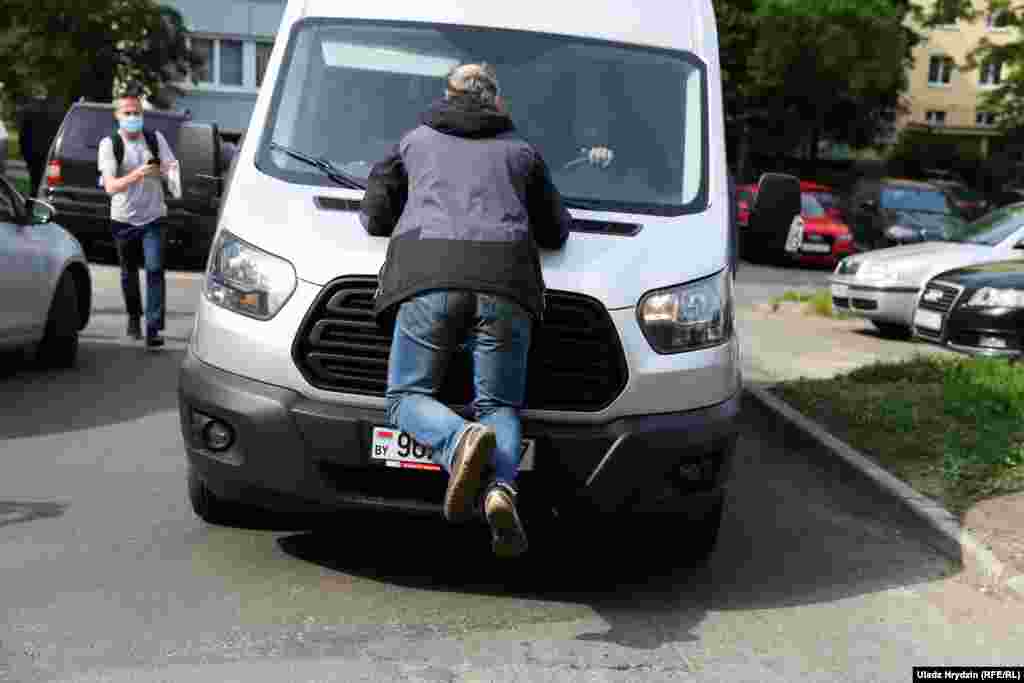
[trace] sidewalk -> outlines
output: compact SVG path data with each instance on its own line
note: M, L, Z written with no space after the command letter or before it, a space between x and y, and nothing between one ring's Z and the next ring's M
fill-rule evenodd
M911 341L892 340L881 337L866 319L838 320L800 313L793 305L772 313L768 305L737 309L736 322L741 339L744 379L756 396L774 383L801 378L828 378L874 362L906 360L919 353L957 355L937 347ZM790 416L768 405L782 419L789 421L821 443L823 449L848 466L860 469L864 479L872 481L888 494L903 498L906 505L915 507L915 514L929 517L928 523L943 535L953 549L948 555L977 569L994 581L1004 580L1008 588L1024 598L1024 492L983 501L976 505L958 522L945 510L906 487L901 491L898 480L873 465L873 460L842 443L816 423L799 414Z
M934 345L882 338L868 321L861 319L839 320L798 313L795 306L783 305L778 312L772 312L767 305L739 308L736 312L736 322L741 339L744 377L747 382L766 384L802 378L828 378L874 362L907 360L920 353L947 355L956 355Z

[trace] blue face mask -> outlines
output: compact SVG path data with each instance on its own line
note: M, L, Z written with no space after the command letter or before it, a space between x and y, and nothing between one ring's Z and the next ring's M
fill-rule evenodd
M121 129L128 133L137 133L142 131L143 127L143 119L142 114L138 116L127 116L119 119L119 124Z

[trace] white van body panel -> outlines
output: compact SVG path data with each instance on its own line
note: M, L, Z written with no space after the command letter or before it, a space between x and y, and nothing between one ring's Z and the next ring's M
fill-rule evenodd
M585 294L600 300L612 313L629 367L629 383L617 400L600 412L556 414L559 420L600 423L620 416L689 410L717 404L735 395L741 386L739 348L735 330L729 343L710 349L663 355L652 350L637 322L636 307L644 293L710 276L728 267L730 234L717 29L710 2L664 3L590 3L583 12L575 6L531 0L504 5L450 0L428 3L391 0L355 4L324 0L290 0L261 88L226 197L219 226L264 250L290 260L300 282L285 307L270 321L254 320L223 309L201 297L192 345L194 354L204 362L236 374L297 391L314 400L356 406L383 408L384 399L319 390L307 383L291 360L291 345L303 319L323 285L342 275L375 275L383 263L389 239L369 236L353 211L322 210L314 202L316 196L360 200L362 191L289 183L258 171L254 163L292 24L306 17L337 17L473 25L567 34L691 52L706 64L709 202L706 210L681 217L571 210L573 217L641 224L640 234L628 237L573 232L561 251L540 250L546 287ZM525 411L524 416L556 417L555 412Z
M644 227L638 236L624 238L573 232L563 251L541 251L546 287L590 294L612 309L635 306L647 291L703 278L725 268L729 261L729 218L724 147L724 133L716 23L709 3L638 3L625 8L617 2L590 3L584 12L573 6L531 0L506 5L449 0L429 3L389 0L371 3L342 4L331 0L292 0L287 6L267 72L266 84L274 84L292 24L306 17L338 17L474 25L569 34L595 38L692 52L707 65L709 207L701 213L672 217L571 210L573 217L639 223ZM238 170L224 201L221 226L242 238L293 263L300 279L320 286L343 274L376 274L384 260L388 239L368 236L354 212L323 211L314 205L314 196L359 200L363 192L292 184L262 173L254 165L273 90L268 86L260 91L245 141L239 153Z
M725 345L683 354L660 355L653 352L642 332L633 309L624 309L611 314L621 340L629 371L629 382L620 396L602 411L588 413L524 410L523 417L562 422L603 423L623 416L685 411L719 403L735 395L741 386L738 342L735 338ZM197 312L196 331L192 339L193 352L208 364L279 387L296 390L312 400L334 404L383 409L386 404L383 398L322 390L309 385L291 360L291 348L295 333L321 288L301 281L290 301L272 321L261 321L240 316L203 300Z

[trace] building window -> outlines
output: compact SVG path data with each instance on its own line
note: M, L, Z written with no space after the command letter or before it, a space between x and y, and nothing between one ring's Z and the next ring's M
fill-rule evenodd
M979 84L992 86L999 85L1002 79L1002 61L989 60L991 61L986 61L982 64L979 76Z
M201 60L201 65L193 73L193 80L203 89L257 90L261 85L273 43L265 41L247 40L235 38L219 38L198 36L191 36L190 44Z
M1010 13L1006 10L997 10L986 14L986 27L991 30L1006 29L1010 26Z
M935 55L930 58L929 64L928 81L929 85L949 85L954 64L953 59L949 57L940 55Z
M219 41L219 81L222 85L237 86L244 86L243 62L243 41L223 39Z
M273 46L273 43L267 43L257 42L255 46L256 68L256 86L260 88L269 61Z
M992 112L978 111L976 114L976 125L982 127L992 127L996 125L996 115Z
M195 52L201 61L201 65L193 73L194 79L200 83L208 83L212 82L213 51L213 40L205 38L191 38L191 48Z
M941 126L945 125L946 119L946 112L944 111L930 110L926 112L926 121L928 125Z

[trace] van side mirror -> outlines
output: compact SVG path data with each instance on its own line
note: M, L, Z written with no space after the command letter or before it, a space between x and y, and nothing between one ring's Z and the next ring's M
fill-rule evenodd
M1015 244L1013 248L1019 250L1024 250L1024 240L1021 241Z
M878 206L876 200L872 199L866 199L861 202L859 206L860 210L869 213L876 213Z
M51 204L35 198L30 198L26 200L26 206L27 212L31 218L31 223L37 225L45 224L50 222L56 214L56 210Z
M755 230L785 235L793 219L801 210L801 195L799 178L791 175L776 173L766 173L761 176L758 185L758 191L750 213L749 226Z

